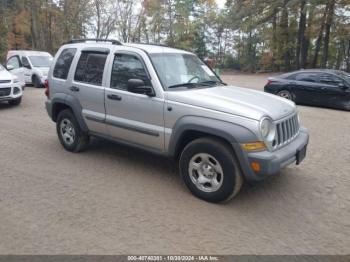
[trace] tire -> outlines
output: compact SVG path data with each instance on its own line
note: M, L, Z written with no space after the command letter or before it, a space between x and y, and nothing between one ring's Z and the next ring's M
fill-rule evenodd
M76 152L74 153L80 152L86 149L89 143L89 136L83 133L78 124L74 115L71 110L65 109L59 113L57 118L56 125L56 129L58 137L62 145L67 151L72 152Z
M16 106L20 104L21 103L22 97L12 100L9 100L8 103L12 106Z
M193 195L206 201L216 203L229 200L230 199L237 195L241 188L243 180L238 164L233 151L228 145L219 139L206 137L194 140L187 145L182 152L179 161L179 167L181 176L184 182Z
M281 90L276 94L281 97L289 100L294 101L294 97L293 95L290 91L286 90Z
M40 83L40 81L37 76L33 76L32 81L34 87L37 88L41 88L42 86Z

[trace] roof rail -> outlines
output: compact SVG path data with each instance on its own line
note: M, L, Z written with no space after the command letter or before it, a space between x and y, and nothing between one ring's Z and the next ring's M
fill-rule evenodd
M111 42L111 44L116 45L122 45L122 43L120 41L112 39L108 39L92 38L87 38L85 39L73 39L65 43L66 44L73 44L86 42L90 41L101 42Z

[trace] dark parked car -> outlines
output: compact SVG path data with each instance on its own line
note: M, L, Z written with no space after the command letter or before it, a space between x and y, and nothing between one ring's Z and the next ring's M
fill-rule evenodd
M274 77L269 78L268 82L264 88L265 92L271 93L293 101L298 104L321 106L341 109L350 110L350 74L342 71L332 70L313 70L302 70L289 73Z

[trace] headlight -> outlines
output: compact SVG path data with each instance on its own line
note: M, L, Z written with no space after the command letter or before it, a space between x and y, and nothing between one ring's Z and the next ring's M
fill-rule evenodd
M18 79L14 79L13 82L14 83L19 83L19 80Z
M276 133L276 129L271 119L267 118L263 118L260 123L260 129L261 135L264 141L265 142L270 143L268 144L272 143L275 138Z

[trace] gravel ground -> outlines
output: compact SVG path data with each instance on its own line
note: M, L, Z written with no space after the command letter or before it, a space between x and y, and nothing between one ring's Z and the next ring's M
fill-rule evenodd
M306 160L299 166L290 166L277 175L260 183L244 186L242 192L231 202L224 204L210 204L193 197L183 185L173 164L164 159L133 149L99 140L94 140L89 150L80 154L67 153L61 146L56 136L54 123L50 121L44 109L44 90L27 87L22 105L18 107L10 107L4 104L0 105L0 254L204 254L350 254L350 113L336 110L298 106L302 122L310 131L311 138ZM231 84L261 89L266 82L266 75L223 75L223 80Z

